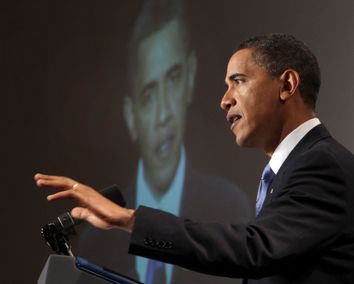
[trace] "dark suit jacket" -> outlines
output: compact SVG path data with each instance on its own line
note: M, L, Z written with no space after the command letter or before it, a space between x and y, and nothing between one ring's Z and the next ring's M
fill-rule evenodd
M187 166L182 196L180 212L180 216L189 217L202 222L217 222L226 221L231 223L240 222L247 222L250 217L250 212L249 203L245 194L233 185L224 179L217 177L204 175L188 166ZM104 231L96 229L92 227L87 227L80 235L78 255L117 271L126 274L131 277L137 278L135 267L135 256L128 254L130 235L125 232L117 230L110 230ZM221 283L219 284L236 283L241 283L231 279L212 276L190 271L177 266L173 268L172 279L172 283L198 284L197 283L210 284ZM136 193L135 184L122 192L126 199L128 208L136 208Z
M304 137L290 154L278 172L268 192L263 208L258 217L247 224L220 224L216 223L206 224L194 222L141 206L137 211L137 217L131 239L130 252L136 254L172 263L201 272L230 277L241 277L259 280L249 280L245 279L245 283L303 283L332 283L354 283L354 156L332 138L324 126L320 125L313 129Z

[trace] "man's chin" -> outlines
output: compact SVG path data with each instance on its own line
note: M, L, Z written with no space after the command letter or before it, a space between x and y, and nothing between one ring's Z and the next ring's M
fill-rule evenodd
M243 138L242 140L241 137L236 135L235 140L236 144L241 147L245 147L244 144Z
M168 178L156 180L153 184L153 187L162 193L165 192L167 192L173 180L173 176L172 178Z
M155 171L156 174L151 174L151 178L149 178L150 184L151 184L153 188L157 189L160 191L167 191L171 184L176 174L177 168L178 167L171 167L171 169L170 170L168 165L157 168Z
M246 137L239 135L237 135L235 139L237 145L244 148L253 148L254 146L252 142L251 143L250 139L246 139Z

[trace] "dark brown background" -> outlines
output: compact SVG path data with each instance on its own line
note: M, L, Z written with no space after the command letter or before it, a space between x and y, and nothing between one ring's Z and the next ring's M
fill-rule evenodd
M1 82L1 201L0 205L1 245L2 254L0 267L1 283L35 283L50 251L42 241L39 231L40 227L73 205L69 202L47 203L45 199L46 194L35 187L32 176L38 171L71 176L99 188L114 183L124 186L130 181L135 169L137 153L130 141L122 118L121 99L126 90L126 43L141 1L86 1L9 1L1 4L1 53L0 58ZM318 57L322 70L322 87L318 107L318 115L337 139L354 152L353 115L354 63L354 5L352 1L321 2L313 0L291 1L277 0L265 1L197 0L188 2L198 59L197 88L189 114L186 138L188 156L194 165L206 172L226 177L236 183L254 199L258 177L266 159L259 150L241 149L235 146L233 135L229 131L223 113L218 106L224 90L224 75L226 62L239 41L253 35L274 32L291 33L308 43Z

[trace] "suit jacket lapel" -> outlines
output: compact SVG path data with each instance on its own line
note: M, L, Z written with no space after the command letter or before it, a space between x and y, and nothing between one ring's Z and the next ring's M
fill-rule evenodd
M292 170L292 163L296 157L320 141L320 140L325 139L331 136L327 129L326 129L324 125L320 124L309 131L300 141L290 153L280 168L269 187L269 189L263 206L264 206L271 201L273 195L276 191L281 189L282 177L287 171Z

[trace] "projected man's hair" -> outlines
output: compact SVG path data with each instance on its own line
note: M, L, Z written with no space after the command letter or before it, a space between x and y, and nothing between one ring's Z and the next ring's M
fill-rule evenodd
M184 46L188 52L191 48L191 41L188 27L188 23L183 0L146 0L143 4L136 20L128 46L128 65L129 79L130 87L133 83L133 79L136 72L137 60L137 54L141 43L147 38L160 30L169 23L174 20L177 20L179 25L179 30Z

